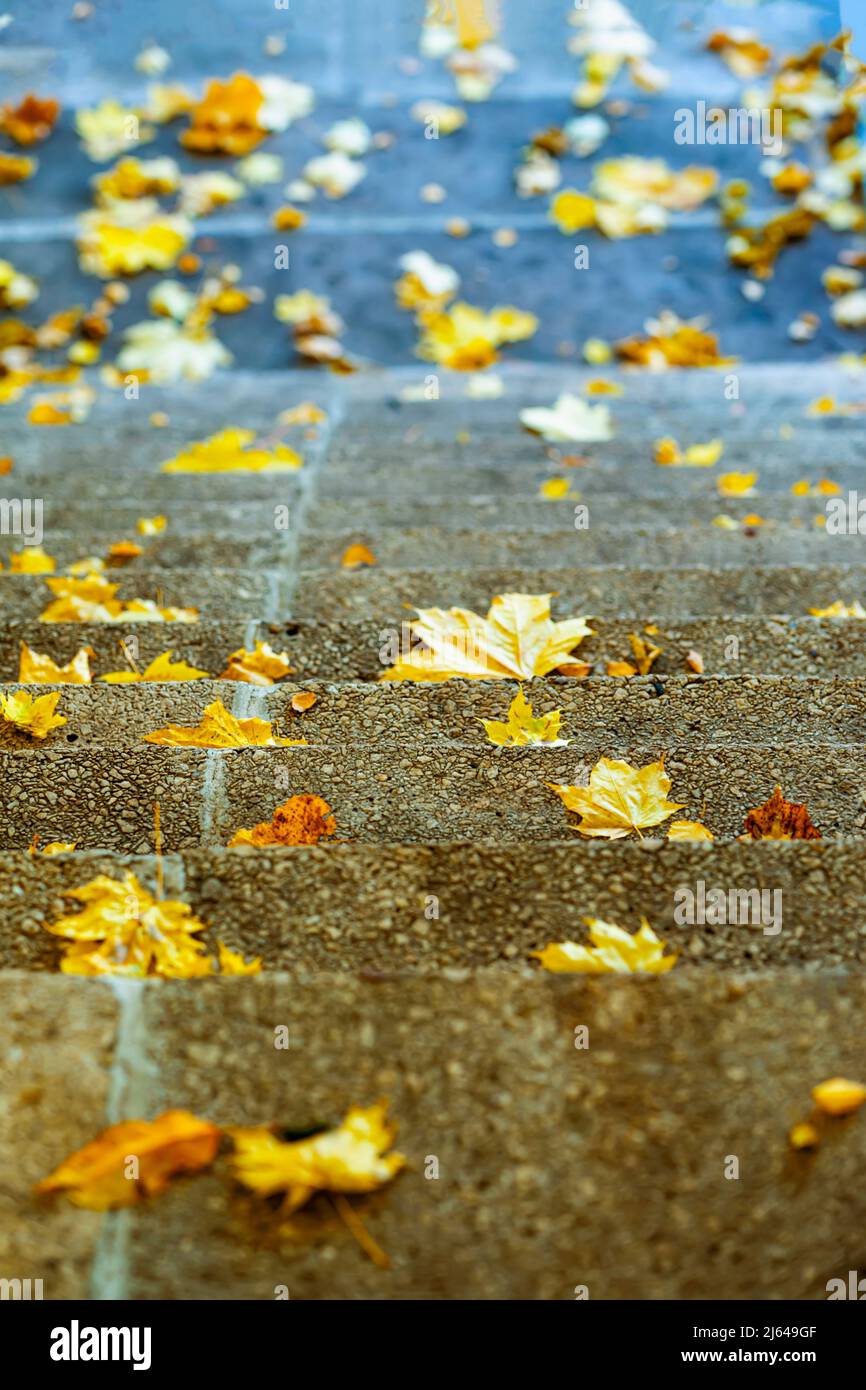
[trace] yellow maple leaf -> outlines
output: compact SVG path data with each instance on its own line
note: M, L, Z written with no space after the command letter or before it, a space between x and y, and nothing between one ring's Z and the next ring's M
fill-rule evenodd
M441 681L453 678L484 679L540 677L567 664L567 657L586 635L593 635L583 616L557 622L550 619L550 595L504 594L493 598L486 618L466 609L417 609L418 617L408 625L413 636L425 645L410 652L384 673L381 680Z
M182 146L199 154L226 153L236 157L246 155L266 137L268 130L259 120L266 95L253 77L243 72L237 72L227 80L212 79L208 84L205 94L190 112L190 127L179 136Z
M276 809L270 822L258 823L254 828L240 828L229 842L229 847L250 846L260 847L282 845L306 845L315 844L334 835L336 831L336 823L330 807L324 799L312 794L303 793L290 797L286 803Z
M65 666L59 666L48 656L34 652L23 640L20 649L18 681L23 684L90 684L92 679L89 662L91 653L87 648L80 648Z
M584 921L589 929L590 947L574 942L552 943L542 950L530 953L539 959L544 968L555 973L641 973L660 974L669 971L677 961L677 954L664 956L665 944L654 933L646 918L642 917L640 929L633 935L616 925L599 919L586 917Z
M663 759L638 769L623 761L601 758L591 772L588 787L548 784L561 798L567 809L579 813L582 819L577 828L582 835L615 839L659 824L685 804L669 802L666 798L671 786L671 780L664 771Z
M42 740L54 729L64 725L67 721L65 717L54 713L60 697L60 691L36 697L31 696L28 692L20 690L11 693L0 695L0 710L5 721L33 737Z
M288 1214L304 1206L317 1191L364 1194L374 1191L391 1181L405 1165L406 1158L398 1152L387 1153L396 1135L396 1126L387 1121L387 1101L381 1101L370 1107L350 1107L340 1126L294 1142L282 1142L266 1128L236 1128L229 1131L235 1145L234 1170L240 1183L262 1197L285 1192L284 1209Z
M144 741L154 744L169 746L187 746L207 748L226 748L250 746L269 747L297 746L306 743L305 739L296 740L274 736L271 722L257 718L236 719L225 707L219 698L205 708L200 723L192 727L171 725L144 736Z
M304 462L298 452L280 443L273 448L250 448L257 437L254 430L227 428L202 441L194 442L176 456L160 464L163 473L212 473L242 471L261 472L298 470Z
M136 525L136 529L140 535L148 537L156 535L163 531L167 525L167 521L164 515L158 514L151 517L142 517L137 520Z
M506 721L481 720L490 743L503 746L519 746L545 744L555 746L565 746L569 741L559 737L562 714L559 709L537 717L533 716L532 704L526 700L522 687L512 700Z
M646 337L635 336L615 343L616 354L621 360L655 370L662 370L672 367L713 367L735 363L737 358L719 356L717 337L713 334L706 332L702 320L684 321L666 310L653 325Z
M169 650L157 656L141 673L133 670L123 670L107 673L99 678L105 682L114 684L146 682L171 682L190 681L209 677L208 673L182 661L173 661L173 650Z
M39 1195L63 1192L75 1206L102 1211L134 1205L144 1198L162 1193L174 1175L184 1172L196 1172L208 1167L216 1156L221 1136L219 1128L185 1111L167 1111L152 1121L130 1120L107 1128L92 1141L66 1159L53 1173L35 1185L34 1191ZM135 1179L130 1177L129 1156L137 1158Z
M38 854L48 857L64 853L69 853L75 850L77 842L51 841L43 847L39 847L39 836L35 835L28 848L28 853L32 858Z
M668 839L672 841L710 841L714 839L712 832L701 823L682 820L672 821L668 831Z
M81 270L107 280L120 275L134 275L146 270L164 270L172 267L192 236L193 225L184 215L163 212L155 199L141 199L125 203L114 203L110 210L98 208L80 214L77 244Z
M271 685L293 672L289 664L288 652L276 653L268 642L256 640L253 652L242 648L229 655L227 667L219 679L236 680L263 686Z
M593 197L574 188L565 188L557 192L550 203L549 216L563 234L570 235L579 230L595 226L596 216L596 205Z

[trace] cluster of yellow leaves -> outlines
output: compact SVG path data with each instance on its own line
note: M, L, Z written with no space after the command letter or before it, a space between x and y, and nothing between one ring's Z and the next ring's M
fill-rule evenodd
M230 655L227 668L221 675L221 679L236 680L262 686L270 685L293 673L289 663L288 652L277 653L267 642L256 640L253 652L241 648Z
M60 691L37 697L31 696L28 692L19 690L11 693L0 695L0 711L4 720L35 739L44 740L50 732L66 723L66 717L54 713L60 697Z
M698 207L715 192L719 176L712 168L690 166L680 171L671 170L663 159L650 159L636 156L604 160L595 167L589 194L568 187L556 193L550 207L550 216L562 233L568 235L589 227L596 227L611 240L664 231L668 221L667 214L669 210L691 210Z
M772 276L776 261L784 246L804 239L810 235L818 220L816 215L804 208L796 207L770 218L763 226L753 228L737 227L727 242L726 249L731 264L748 270L751 275L759 279L766 279Z
M778 785L769 799L759 807L753 809L746 815L744 839L763 840L793 840L805 839L812 840L822 838L821 833L812 823L806 804L787 801Z
M54 558L47 554L42 546L24 546L21 551L11 554L9 558L9 571L13 574L41 574L52 573L56 567L56 562Z
M142 622L177 622L190 623L198 621L198 610L193 608L161 607L153 600L141 599L119 600L115 596L120 585L110 583L95 572L83 578L61 577L45 580L55 598L39 617L41 622L113 623Z
M457 608L418 610L418 617L409 624L410 632L425 646L413 649L382 674L382 680L441 681L454 678L477 679L529 678L548 674L554 670L570 675L567 658L584 637L593 633L583 616L556 622L550 619L550 595L505 594L494 597L486 618L471 611Z
M229 842L229 847L247 846L266 847L281 845L311 845L336 834L336 821L327 802L321 797L310 794L298 794L276 809L270 822L262 822L250 829L240 828Z
M46 139L50 134L60 114L60 104L53 98L38 98L34 93L29 93L15 106L6 103L0 110L0 129L18 145L28 146Z
M538 321L534 315L509 306L486 311L464 302L458 302L446 310L420 313L418 320L422 333L416 352L420 357L456 371L480 371L498 360L498 349L501 345L528 339L537 331Z
M332 308L327 298L303 289L292 295L277 295L274 301L274 316L281 322L291 325L295 349L304 358L325 365L336 374L351 374L356 368L347 356L340 340L346 329L345 323Z
M665 945L655 934L645 918L641 918L641 928L633 935L616 925L596 918L585 918L591 943L590 947L573 942L553 943L540 951L530 953L538 958L545 969L557 973L641 973L660 974L668 971L676 964L677 954L664 955Z
M304 744L306 740L296 740L274 736L271 722L257 718L237 719L225 707L221 700L217 699L205 708L200 723L192 727L173 724L144 736L145 741L156 745L210 748L228 748L252 746L263 747L283 747Z
M506 721L480 720L491 744L502 746L518 746L535 745L566 746L569 740L560 738L561 710L555 710L544 715L534 716L531 702L527 700L521 688L511 702Z
M241 956L219 945L219 971L197 934L207 928L182 901L155 899L131 871L127 871L121 881L101 875L65 895L84 905L81 911L63 916L45 928L68 943L60 967L63 973L91 976L103 975L186 979L216 974L246 974L260 971L260 960L245 964Z
M719 356L717 336L704 331L704 320L682 321L673 313L666 311L650 324L645 337L636 336L619 342L615 345L617 355L622 361L654 370L664 370L670 367L715 367L735 363L737 358Z
M103 1211L134 1205L143 1198L160 1195L176 1174L198 1172L210 1166L216 1156L221 1138L220 1128L185 1111L167 1111L153 1121L126 1121L106 1129L97 1138L69 1157L50 1175L36 1184L34 1191L39 1195L63 1192L74 1205L92 1210ZM129 1155L137 1158L137 1178L129 1178Z
M227 428L202 441L192 443L175 457L161 463L161 472L168 473L264 472L294 470L302 467L303 461L298 452L280 443L272 448L251 448L256 438L254 430Z
M676 439L666 437L655 441L655 462L660 465L671 466L713 466L722 455L724 448L723 440L713 439L705 443L688 446L683 453Z
M318 1192L361 1194L372 1192L391 1182L406 1164L404 1155L388 1152L396 1136L396 1126L387 1119L387 1102L382 1100L370 1107L350 1107L340 1125L294 1142L283 1142L265 1127L235 1127L224 1130L183 1110L167 1111L152 1121L129 1120L110 1127L59 1165L53 1173L35 1185L37 1195L64 1194L76 1206L99 1211L128 1207L164 1191L173 1177L181 1173L197 1173L209 1167L216 1157L223 1133L229 1134L235 1147L234 1174L242 1186L263 1197L285 1193L282 1211L287 1216L302 1207ZM340 1212L366 1252L380 1264L387 1265L387 1259L354 1219ZM136 1177L130 1177L129 1156L136 1157Z
M666 799L671 787L671 780L664 771L663 759L638 769L623 761L602 758L591 771L588 787L557 784L547 784L559 795L567 809L578 813L582 818L576 829L584 836L614 839L623 838L631 832L655 826L683 807L683 803L673 803Z

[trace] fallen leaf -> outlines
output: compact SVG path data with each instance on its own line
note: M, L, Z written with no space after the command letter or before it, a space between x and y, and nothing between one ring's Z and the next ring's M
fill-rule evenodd
M54 729L67 723L66 717L54 713L60 697L60 691L36 697L22 690L0 695L0 707L4 720L32 737L42 740Z
M618 677L625 678L633 676L637 674L637 668L627 660L612 660L607 663L606 670L606 674L611 677Z
M302 713L307 711L317 703L319 697L316 693L307 691L300 691L293 694L290 700L291 707L295 712Z
M713 334L705 332L703 319L685 322L669 311L665 311L651 326L646 337L637 336L617 342L615 346L616 354L621 360L653 370L662 370L672 367L708 367L732 364L738 359L719 355L717 337Z
M35 652L22 640L20 649L18 681L23 684L90 684L92 679L89 662L91 653L88 648L79 648L74 657L64 666L57 665L50 657Z
M289 664L288 652L276 653L267 642L256 640L253 652L242 648L230 655L227 667L219 679L236 680L263 686L271 685L293 672Z
M367 546L362 543L353 543L347 547L342 556L340 564L344 568L353 569L365 566L372 566L377 564L376 557Z
M40 616L42 622L116 623L123 622L179 622L188 623L198 621L198 610L193 608L160 607L154 601L143 599L119 600L115 596L120 585L110 583L99 574L91 573L83 578L57 577L45 581L55 598Z
M569 741L559 737L562 712L558 710L534 717L532 706L521 688L512 700L506 721L480 720L491 743L502 746L546 745L551 746L565 746Z
M458 302L446 310L436 313L425 314L421 316L422 336L417 349L418 356L457 371L481 371L499 359L497 349L503 344L523 340L534 335L538 327L538 320L534 315L509 306L497 307L488 312L466 303Z
M686 663L695 673L702 674L704 671L704 660L702 654L694 649L690 649L685 658Z
M60 113L60 104L53 98L38 98L34 93L29 93L15 106L8 104L4 105L0 114L0 128L19 146L28 146L46 139L51 133Z
M866 609L857 601L849 605L840 600L836 600L826 608L809 608L809 615L821 618L845 618L862 619L866 618Z
M570 492L571 485L569 480L565 478L552 478L543 482L540 486L539 491L539 495L550 500L558 500L568 496Z
M257 439L254 430L227 428L200 442L194 442L172 459L164 461L160 466L163 473L194 473L294 471L302 467L303 461L297 451L279 443L273 449L248 447Z
M557 622L550 619L550 595L503 594L493 598L487 617L460 608L417 610L419 616L408 625L413 636L425 645L414 649L383 673L382 680L423 680L521 678L545 675L567 664L565 660L585 636L593 634L583 616Z
M635 633L629 633L629 640L638 672L641 676L646 676L659 656L663 653L663 649L645 641Z
M713 841L714 836L702 823L678 820L670 824L667 838L672 841Z
M311 845L336 834L336 822L327 802L321 797L306 793L293 796L275 811L271 821L260 823L250 829L242 828L237 831L229 843L229 847L247 845L260 847L279 845Z
M720 495L727 497L749 496L753 495L758 477L757 472L743 473L734 471L720 475L717 479L717 488Z
M220 975L227 976L245 976L261 973L262 965L261 958L256 958L248 962L244 960L242 952L236 952L225 946L223 942L218 942L218 954L217 961Z
M262 1197L285 1192L283 1210L288 1214L302 1207L319 1191L343 1193L365 1193L374 1191L391 1181L406 1164L405 1156L386 1152L394 1142L397 1127L387 1122L387 1102L382 1101L368 1108L351 1107L340 1126L292 1143L283 1142L265 1128L236 1128L229 1131L235 1145L234 1168L238 1182Z
M760 806L749 811L745 820L746 839L761 840L779 840L822 839L821 832L813 825L806 804L787 801L783 796L781 789L778 785L769 799Z
M815 1086L812 1091L812 1097L819 1109L824 1113L835 1116L844 1115L854 1112L866 1101L866 1086L840 1077L833 1077Z
M99 678L103 681L113 684L123 684L145 682L171 682L190 681L209 677L208 673L185 662L173 660L174 653L171 649L157 656L141 673L134 670L123 670L107 673Z
M180 1173L201 1171L212 1163L219 1147L221 1130L184 1110L165 1111L154 1121L126 1121L105 1129L98 1137L66 1159L53 1173L36 1184L34 1190L38 1195L63 1192L75 1206L102 1211L134 1205L145 1198L160 1194L167 1188L172 1177ZM135 1177L130 1176L130 1158L136 1159Z
M582 819L577 828L582 835L615 839L624 837L631 832L658 825L684 805L665 800L672 784L664 770L663 759L638 769L623 761L601 758L590 774L589 787L547 784L559 795L567 809L579 813Z
M532 407L520 411L519 418L523 427L551 442L603 442L613 439L613 431L609 407L602 404L592 406L580 397L564 392L557 398L552 407Z
M139 534L146 537L157 535L165 529L167 522L165 515L158 514L152 517L142 517L137 520L136 524L136 528Z
M641 973L660 974L672 969L678 958L676 954L664 956L665 945L654 933L646 918L641 917L641 928L633 935L614 924L590 917L584 919L589 931L590 947L573 942L553 943L542 950L529 953L538 958L545 970L557 973Z
M56 562L54 558L47 554L41 546L30 546L10 555L9 566L11 574L41 574L52 573L56 567Z
M272 724L268 721L256 718L236 719L226 708L219 698L205 708L200 723L194 727L181 726L173 724L144 736L144 741L154 744L169 746L188 746L208 748L225 748L251 746L270 747L298 746L307 742L303 739L297 740L278 737L272 734Z
M807 1122L801 1122L792 1127L788 1136L791 1147L797 1150L815 1148L820 1142L820 1134L815 1126Z

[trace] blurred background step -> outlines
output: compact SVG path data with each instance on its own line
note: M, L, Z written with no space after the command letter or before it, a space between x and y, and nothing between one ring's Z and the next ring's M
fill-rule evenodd
M137 1046L114 1090L110 1117L152 1117L179 1106L221 1125L274 1124L295 1132L338 1124L349 1107L387 1097L408 1167L391 1185L358 1203L358 1214L392 1262L386 1272L365 1258L325 1199L316 1199L281 1238L269 1207L235 1187L225 1156L207 1173L173 1183L160 1198L121 1216L76 1211L63 1202L34 1204L29 1187L101 1128L115 997L103 983L9 973L0 976L0 1029L14 1060L5 1073L3 1200L10 1205L4 1246L11 1264L46 1269L47 1296L273 1299L278 1285L297 1298L519 1298L572 1300L578 1283L594 1297L772 1298L824 1298L827 1280L860 1265L866 1204L858 1178L866 1155L866 1131L858 1115L828 1123L817 1153L791 1153L789 1127L811 1115L811 1087L833 1075L863 1075L865 984L857 978L783 971L749 977L707 970L648 980L579 980L481 970L434 979L337 977L302 982L280 973L223 981L134 986L125 991L116 1036ZM287 1029L288 1051L274 1048L275 1028Z

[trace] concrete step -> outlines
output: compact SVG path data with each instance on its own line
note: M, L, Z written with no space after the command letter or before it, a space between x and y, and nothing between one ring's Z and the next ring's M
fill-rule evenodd
M551 565L599 565L629 563L633 568L657 563L673 569L697 564L722 567L791 563L807 565L863 564L866 560L866 535L830 535L824 529L783 526L725 531L708 524L684 529L629 529L626 540L620 526L596 524L592 500L588 498L589 526L575 530L575 502L571 502L572 531L547 531L518 528L483 531L476 529L448 529L425 525L387 531L354 529L332 536L305 529L299 548L299 564L305 568L338 566L347 547L361 538L382 566L390 568L453 568L455 554L471 555L474 567ZM248 550L250 563L259 555L266 564L278 552L278 544L254 543ZM240 562L245 543L230 541L226 550ZM185 551L176 543L167 550L172 557ZM724 501L716 501L717 513L724 510Z
M157 600L160 605L198 609L200 616L214 619L275 617L286 610L279 597L280 576L278 571L236 570L201 565L196 568L169 568L137 567L133 573L120 569L105 578L118 584L117 599L145 598ZM8 574L0 574L0 621L37 619L54 598L41 575ZM182 622L166 625L167 632L176 633L191 625ZM50 633L55 624L42 624L46 633Z
M218 698L239 716L268 719L282 736L306 739L310 745L424 749L447 745L491 749L482 720L504 720L519 683L506 681L390 682L334 682L289 679L265 690L241 683L204 680L184 682L51 687L61 692L58 708L68 723L43 745L7 723L0 724L0 746L36 757L73 737L78 748L137 747L144 736L167 723L197 724L206 705ZM792 729L813 745L857 744L866 725L866 678L686 676L610 678L602 673L586 681L551 676L522 684L536 712L562 711L561 736L573 746L636 739L707 748L786 742ZM317 702L303 714L294 711L290 702L299 689L317 694ZM49 687L33 685L23 687L36 697Z
M289 970L301 976L323 972L425 973L493 965L517 969L553 939L584 940L586 916L599 916L636 930L643 915L680 956L676 969L801 967L810 972L862 967L866 960L861 881L862 843L831 841L762 842L578 841L574 837L538 843L346 843L249 851L221 848L187 849L162 856L164 895L185 900L208 929L204 937L215 951L219 939L249 957L261 956L264 970ZM155 858L94 850L47 858L10 850L0 855L4 912L0 930L0 969L55 970L61 954L57 940L43 928L73 907L64 894L103 873L118 879L128 867L153 892L157 891ZM699 898L702 883L704 895L713 889L767 895L729 913L731 921L707 924L696 909L691 924L674 920L686 888Z
M406 569L368 568L356 571L305 570L300 574L293 605L293 615L308 618L317 614L334 620L377 614L384 626L408 621L414 608L463 606L486 614L493 595L505 592L555 593L554 617L578 614L609 616L627 612L640 614L643 622L663 624L686 616L807 615L810 607L825 607L841 597L847 603L862 601L866 590L866 565L778 566L731 566L718 572L700 565L671 568L666 561L648 569L623 565L550 568Z
M13 682L18 676L21 641L65 665L82 645L94 649L93 669L97 674L123 667L121 644L138 653L138 665L144 666L171 646L188 663L217 676L225 667L227 655L259 638L287 652L299 680L376 680L384 668L379 654L384 640L381 620L374 616L333 621L316 619L261 623L239 617L223 621L202 617L197 623L184 625L144 624L65 624L49 626L30 620L0 622L0 678ZM866 630L858 620L726 615L723 625L714 617L675 620L666 624L654 641L665 648L652 669L658 675L680 674L687 670L686 656L695 649L702 654L706 674L845 676L866 675ZM582 640L580 656L602 673L608 660L621 659L629 653L628 633L643 630L644 615L592 618L594 635Z
M779 783L790 800L807 802L815 824L825 836L863 838L866 827L866 754L859 739L855 744L805 746L792 740L705 748L664 739L647 740L633 734L614 740L586 739L565 748L490 748L455 745L361 747L341 745L211 751L154 746L82 747L59 741L43 752L0 750L0 849L25 849L37 833L43 844L54 840L77 841L80 848L145 853L153 849L153 804L159 801L165 850L226 844L237 829L270 819L274 809L293 793L318 793L333 807L340 837L352 841L418 844L466 839L492 843L541 842L574 834L577 821L547 784L579 782L602 756L622 758L642 767L663 754L673 785L670 799L683 804L682 819L701 819L719 837L739 836L748 810L763 803Z
M780 972L749 977L714 971L672 973L658 980L583 980L483 970L451 973L439 980L327 978L305 982L277 973L246 979L125 988L118 998L100 983L9 974L0 977L0 1023L6 1055L2 1200L9 1213L4 1246L10 1268L45 1272L47 1297L272 1299L278 1285L297 1298L573 1299L579 1284L594 1298L825 1298L827 1281L860 1264L866 1204L858 1178L866 1155L866 1130L858 1117L828 1123L817 1153L792 1154L786 1131L811 1112L810 1088L830 1075L862 1076L866 1062L861 1025L866 993L862 979ZM392 1263L387 1271L366 1260L325 1199L316 1199L281 1238L269 1206L241 1194L224 1160L130 1213L105 1216L32 1200L30 1185L103 1127L110 1058L117 1060L107 1119L150 1118L169 1107L185 1107L220 1124L274 1124L296 1132L338 1123L349 1106L388 1097L408 1169L386 1189L357 1203L357 1211ZM275 1026L288 1029L289 1052L273 1047Z

